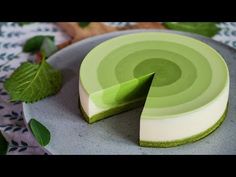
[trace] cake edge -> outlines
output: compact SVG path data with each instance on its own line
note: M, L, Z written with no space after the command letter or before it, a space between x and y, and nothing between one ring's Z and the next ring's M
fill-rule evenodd
M156 142L139 140L139 146L144 147L163 148L169 148L178 146L186 144L193 143L211 134L212 133L222 124L226 117L228 112L229 103L227 103L226 109L220 118L214 125L210 127L206 130L202 132L187 138L177 140L173 141L164 141ZM83 109L79 101L79 108L82 114L84 119L90 124L94 123L96 122L121 113L124 112L137 108L138 106L137 102L134 104L130 104L128 108L127 109L127 105L121 105L123 106L117 108L113 108L109 110L95 115L90 118L87 115ZM140 107L143 103L143 101L140 101ZM121 112L120 109L123 109ZM105 116L103 115L106 114Z
M143 147L151 147L155 148L156 147L163 148L167 148L179 146L185 144L192 143L201 139L209 135L213 132L222 124L226 117L228 112L228 103L226 108L223 114L220 118L214 125L210 127L206 130L202 132L187 138L177 140L173 141L163 141L157 142L147 141L139 140L139 145Z

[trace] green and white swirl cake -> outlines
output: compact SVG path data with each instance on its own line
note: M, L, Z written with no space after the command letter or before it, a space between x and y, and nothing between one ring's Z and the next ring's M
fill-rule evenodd
M223 120L225 116L227 107L229 90L229 74L227 66L221 55L207 44L192 38L175 34L159 32L141 32L143 33L130 34L114 38L106 41L91 50L84 59L80 67L79 90L81 109L87 121L91 123L124 111L141 106L144 106L140 118L140 146L163 147L168 147L175 146L195 141L207 135L217 128Z

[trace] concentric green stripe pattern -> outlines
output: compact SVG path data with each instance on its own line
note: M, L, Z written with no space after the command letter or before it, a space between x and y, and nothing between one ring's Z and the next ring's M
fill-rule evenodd
M144 33L130 34L114 38L104 42L96 47L87 55L82 63L80 70L80 80L83 86L95 104L100 107L105 108L109 108L119 106L147 96L142 115L146 118L160 118L167 115L171 115L183 113L196 109L208 103L220 94L226 85L228 78L228 72L227 67L222 57L213 49L207 45L195 39L179 35L159 32L142 32Z

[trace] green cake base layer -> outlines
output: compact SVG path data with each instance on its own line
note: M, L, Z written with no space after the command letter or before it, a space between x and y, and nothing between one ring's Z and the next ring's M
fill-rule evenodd
M138 101L127 104L114 108L108 110L95 115L89 118L88 116L83 109L79 101L79 107L83 116L88 123L90 123L90 124L98 121L109 117L123 112L128 111L135 108L139 107L143 105L145 101L145 99L141 99Z
M219 127L224 120L227 114L228 109L228 105L224 113L221 117L213 126L209 128L205 131L198 134L190 137L188 138L178 140L174 141L158 142L154 142L144 141L140 140L139 143L140 146L147 147L155 147L164 148L173 147L189 143L192 143L205 137L211 133Z

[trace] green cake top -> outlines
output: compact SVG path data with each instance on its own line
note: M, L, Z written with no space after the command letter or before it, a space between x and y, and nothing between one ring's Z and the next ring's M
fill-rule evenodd
M151 85L143 112L151 116L181 113L189 111L200 107L208 103L220 94L229 81L228 70L223 58L214 49L202 42L192 38L174 34L155 32L143 32L145 33L130 34L114 38L104 42L93 49L85 58L81 65L80 72L80 81L87 93L91 95L95 103L102 105L102 103L107 104L111 94L104 94L102 99L96 96L98 93L102 93L105 90L118 93L113 99L119 99L119 95L122 95L131 88L132 84L139 84L143 79L153 77Z

